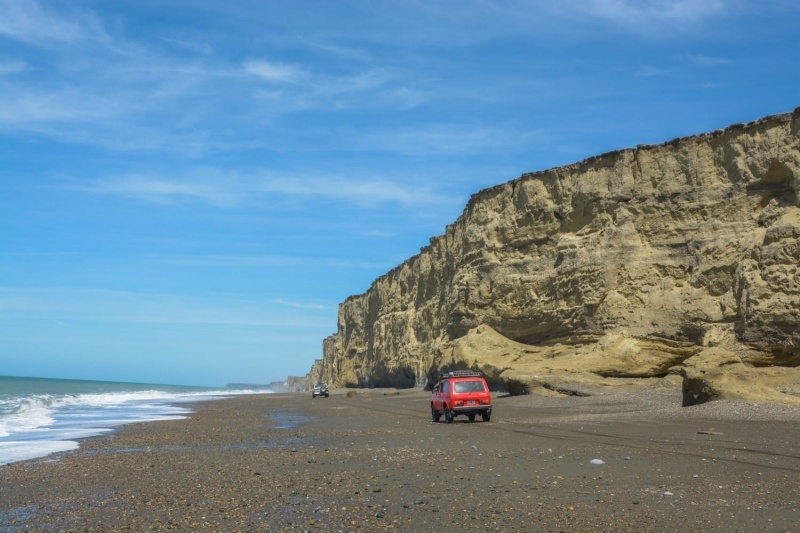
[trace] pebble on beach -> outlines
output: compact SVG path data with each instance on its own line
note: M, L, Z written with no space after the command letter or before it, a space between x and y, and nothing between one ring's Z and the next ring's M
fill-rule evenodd
M666 530L757 530L765 528L800 531L800 459L796 452L796 435L800 433L800 410L736 407L740 412L733 420L724 404L681 410L679 390L672 394L616 394L601 398L551 398L535 396L497 398L492 422L431 423L427 393L414 390L391 395L361 394L350 397L334 391L327 402L306 403L304 395L274 395L235 398L199 404L191 419L129 425L112 434L81 441L78 450L3 466L0 476L0 531L204 530L213 531L426 531L481 530L485 531ZM604 457L618 456L621 442L636 450L636 459L617 468L587 469L584 465L605 465ZM697 433L712 427L720 434Z

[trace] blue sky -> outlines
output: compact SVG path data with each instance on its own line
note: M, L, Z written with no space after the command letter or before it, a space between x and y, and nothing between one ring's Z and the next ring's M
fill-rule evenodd
M458 216L472 193L530 172L566 164L607 151L713 130L800 107L800 5L795 0L351 1L88 1L2 0L0 12L0 374L219 386L228 382L262 383L304 373L321 353L321 340L336 331L337 304L417 252Z

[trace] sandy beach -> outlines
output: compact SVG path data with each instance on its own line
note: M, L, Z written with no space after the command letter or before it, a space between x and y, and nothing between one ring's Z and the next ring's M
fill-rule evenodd
M188 419L129 425L110 435L86 439L77 450L0 467L0 531L146 531L151 530L278 531L800 531L800 409L778 405L719 402L682 409L679 390L631 391L598 397L495 396L492 422L432 423L428 406L430 394L419 390L332 391L330 398L312 399L310 393L248 396L198 404Z

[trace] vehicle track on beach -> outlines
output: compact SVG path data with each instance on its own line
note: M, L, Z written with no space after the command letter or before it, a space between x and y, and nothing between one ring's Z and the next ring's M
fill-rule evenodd
M718 433L695 435L698 429L716 424L718 408L690 411L660 408L660 399L650 404L662 418L640 411L646 405L544 399L536 397L497 398L493 422L432 423L425 393L372 391L347 398L340 390L328 399L312 399L296 394L239 397L201 404L187 419L128 425L111 435L81 441L82 451L63 452L46 460L7 464L0 479L0 530L19 531L201 530L216 531L549 531L799 531L800 515L796 451L797 420L756 426L749 432L742 420L717 426ZM593 458L602 458L606 463L596 467ZM762 443L758 450L738 451ZM600 410L600 420L589 420Z
M766 450L754 448L765 446L761 443L753 442L745 443L718 438L714 440L698 440L696 431L691 437L677 435L673 438L667 439L648 438L646 441L630 434L607 432L579 428L557 427L550 423L525 422L517 420L507 422L495 414L490 424L493 430L538 438L613 447L625 450L637 450L656 453L666 453L674 455L721 462L733 465L744 465L787 472L800 473L800 454ZM375 412L433 423L428 412L418 412L384 405L378 406L372 403L332 398L327 401L335 404ZM457 421L452 424L463 425L484 424L484 422L475 422ZM640 424L651 426L659 424L657 420L650 420ZM723 434L710 434L707 438L723 437ZM769 463L770 458L783 464ZM626 421L626 425L636 425Z

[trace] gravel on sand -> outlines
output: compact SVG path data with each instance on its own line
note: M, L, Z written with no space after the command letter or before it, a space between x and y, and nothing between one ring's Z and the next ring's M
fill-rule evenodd
M450 424L430 420L429 394L420 390L331 391L331 397L312 399L310 394L254 395L197 404L187 419L129 425L110 435L86 439L77 450L0 467L0 531L382 531L800 531L800 409L775 405L719 402L681 409L679 391L622 392L596 397L495 396L491 422L471 422L461 416Z

